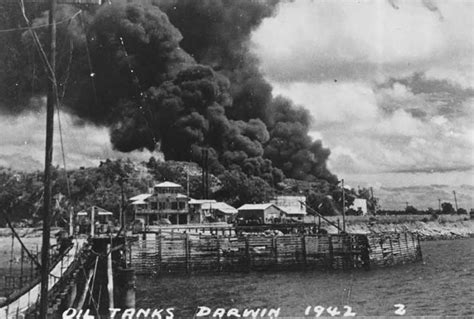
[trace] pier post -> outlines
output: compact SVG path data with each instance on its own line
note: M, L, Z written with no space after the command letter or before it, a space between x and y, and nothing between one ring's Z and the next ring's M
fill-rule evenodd
M158 251L159 265L159 269L158 273L161 274L162 270L162 238L163 238L161 234L161 232L158 238Z
M130 268L124 269L118 269L117 284L118 284L117 291L117 299L118 307L123 309L130 308L135 308L136 300L136 283L135 270Z
M189 236L186 232L186 235L184 239L185 249L185 253L186 267L186 271L188 274L190 269L189 260Z
M307 256L305 235L303 235L301 239L302 239L302 246L303 260L304 266L306 269L307 263Z
M251 267L250 255L249 238L247 237L245 237L245 258L247 271L249 272Z
M112 270L112 258L111 245L107 243L107 285L109 300L109 308L114 308L114 299L113 292L114 286Z
M221 271L222 267L221 266L221 247L220 240L219 238L215 239L217 240L217 263L218 271Z
M423 259L422 256L422 254L420 242L420 237L421 236L417 235L417 250L416 248L417 253L417 257L421 260ZM412 235L413 237L413 234Z
M410 255L410 251L408 243L407 233L405 231L404 233L406 248L406 255L410 258L411 258Z
M389 237L390 248L390 252L391 260L392 264L395 263L394 251L392 241L392 237Z
M273 251L275 267L277 268L278 266L278 257L277 240L277 236L274 235L272 238L272 251Z
M328 240L329 258L329 262L330 268L333 268L333 263L334 259L333 250L332 238L331 235L328 235Z

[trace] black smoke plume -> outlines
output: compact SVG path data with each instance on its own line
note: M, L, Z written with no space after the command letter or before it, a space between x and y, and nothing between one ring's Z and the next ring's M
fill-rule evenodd
M266 18L274 14L277 9L277 1L240 1L220 0L198 1L152 1L154 5L146 5L136 2L123 1L81 14L81 22L73 21L58 27L63 48L58 56L58 72L67 84L64 101L71 111L86 120L110 127L112 143L116 149L126 152L144 148L152 150L159 147L167 159L199 162L202 148L208 148L210 169L217 174L227 169L236 169L250 175L260 176L270 182L278 182L284 174L288 177L310 180L321 178L333 182L337 179L325 168L329 150L322 147L321 141L313 142L308 134L311 123L308 111L294 106L288 99L272 97L272 87L258 70L258 60L248 52L248 44L251 32ZM58 16L67 17L77 9L71 6L61 6ZM36 24L42 24L47 16L43 15L34 20ZM19 82L32 82L29 76L18 77ZM32 94L41 94L42 88L31 89ZM27 35L22 35L22 41L27 42ZM24 74L31 74L28 69Z
M202 1L185 0L157 2L168 15L171 21L184 36L180 46L200 63L212 66L216 70L230 79L230 92L234 103L226 111L227 116L232 119L246 121L259 118L267 127L270 137L264 145L264 158L269 159L289 177L304 179L322 178L332 182L338 179L327 170L326 164L330 151L322 147L321 141L312 142L308 134L311 123L309 113L305 110L295 107L291 101L280 97L275 99L272 96L272 88L259 71L258 60L248 50L251 31L258 27L264 18L269 17L276 13L278 1L246 1L216 0Z

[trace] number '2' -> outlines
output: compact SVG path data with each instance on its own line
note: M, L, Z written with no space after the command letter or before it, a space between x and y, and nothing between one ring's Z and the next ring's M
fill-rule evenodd
M404 304L395 304L394 307L398 308L393 312L397 315L405 315L406 313L406 309L404 308L406 308Z

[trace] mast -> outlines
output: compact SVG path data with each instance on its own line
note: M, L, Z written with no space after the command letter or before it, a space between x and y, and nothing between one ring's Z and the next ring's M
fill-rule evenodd
M55 78L56 62L56 29L55 12L57 4L57 0L50 0L49 19L50 42L49 61L52 72L48 86L46 113L46 133L45 160L44 183L43 225L43 232L41 258L41 279L40 302L40 318L46 318L48 309L48 288L50 261L50 235L51 213L51 172L53 149L54 117L54 108L57 97Z

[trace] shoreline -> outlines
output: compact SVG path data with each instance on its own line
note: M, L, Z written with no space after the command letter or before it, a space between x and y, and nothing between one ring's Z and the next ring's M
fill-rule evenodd
M404 220L399 216L380 216L368 218L365 220L350 219L346 220L346 231L349 233L361 233L365 234L374 233L390 233L395 232L399 233L406 232L410 232L419 235L420 239L424 241L446 240L470 238L474 238L474 220L467 217L453 216L441 216L435 219L431 218L423 217L416 220ZM330 226L327 232L334 233L338 232L335 227Z
M412 218L404 218L401 216L379 216L375 217L361 216L348 216L346 219L346 232L353 233L365 234L376 233L411 232L419 235L421 240L444 240L470 238L474 238L474 220L467 217L453 216L442 216L436 219L423 217L414 219ZM40 228L18 228L17 231L21 238L34 238L41 237L42 231ZM11 232L9 228L0 228L0 240L3 239L11 238ZM321 227L327 230L329 234L334 234L338 232L336 228L322 221ZM336 223L338 219L342 222L342 216L333 216L328 219ZM55 232L51 232L52 239ZM212 224L206 224L206 226L212 226Z

